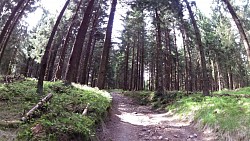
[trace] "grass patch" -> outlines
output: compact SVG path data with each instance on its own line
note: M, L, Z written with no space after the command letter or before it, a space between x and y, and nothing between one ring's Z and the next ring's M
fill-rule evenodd
M245 88L240 88L233 90L224 89L220 91L213 92L213 94L233 94L237 95L242 94L250 95L250 87L243 87Z
M222 138L226 140L234 138L237 140L240 139L236 137L243 136L248 139L250 138L250 111L249 107L250 103L250 99L244 98L220 97L205 97L200 94L195 94L188 97L184 97L175 102L174 104L167 107L168 110L172 110L182 118L185 119L189 119L190 121L194 121L199 124L200 128L207 126L212 127L218 134ZM224 136L226 132L229 136ZM240 133L241 135L237 134Z
M89 138L95 134L94 130L96 125L105 114L107 109L111 103L111 96L107 92L85 86L74 84L70 86L65 86L62 82L58 81L59 82L45 82L44 87L45 94L49 93L53 93L53 97L49 103L44 105L41 111L36 113L36 117L31 120L27 123L20 126L18 130L18 139L21 140L80 140L89 140ZM36 86L37 82L31 79L27 79L22 81L8 84L0 84L0 120L10 120L19 119L30 109L44 96L40 97L36 94ZM82 116L81 114L88 102L89 104L88 112L87 116ZM35 133L33 129L39 130Z

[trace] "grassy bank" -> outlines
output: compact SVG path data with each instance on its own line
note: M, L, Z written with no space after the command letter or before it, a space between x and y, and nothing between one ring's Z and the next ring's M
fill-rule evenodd
M155 105L162 108L165 107L166 111L172 112L181 119L184 120L194 121L195 125L199 128L204 130L206 128L212 129L218 136L222 140L250 140L250 98L238 97L231 96L233 95L245 94L246 95L250 94L250 88L248 87L232 91L227 90L219 92L215 92L212 97L205 97L200 94L194 94L187 96L179 92L175 94L175 99L166 100L166 98L158 100L154 100L152 92L136 92L127 94L139 100L142 99L144 103L149 104L155 107ZM229 94L231 95L219 96L225 94ZM167 103L163 101L169 101Z
M62 82L45 82L44 86L45 94L52 93L53 96L49 103L45 104L37 113L36 111L34 118L33 118L24 124L21 124L17 129L17 139L22 140L87 140L95 134L95 127L100 120L104 115L111 102L111 98L109 93L97 89L79 85L64 86ZM26 80L9 84L0 84L0 120L18 120L41 99L44 95L40 97L36 94L36 81L34 80L28 79ZM85 116L81 115L82 112L89 102L88 114ZM8 128L4 127L0 127L1 130L9 130Z

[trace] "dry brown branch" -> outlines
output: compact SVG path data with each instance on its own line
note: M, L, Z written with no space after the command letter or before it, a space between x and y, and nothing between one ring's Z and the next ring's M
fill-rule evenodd
M18 127L22 122L23 121L17 120L8 121L4 120L0 120L0 126L7 127Z
M30 110L26 113L24 117L21 118L22 121L26 121L32 116L35 111L44 105L44 103L48 102L52 97L53 95L50 93L40 101Z
M83 109L82 115L87 115L88 107L89 107L89 103L87 103L87 105L84 110Z

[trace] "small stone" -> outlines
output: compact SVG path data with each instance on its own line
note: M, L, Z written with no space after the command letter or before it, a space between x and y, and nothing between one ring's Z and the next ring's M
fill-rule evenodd
M178 138L178 135L174 135L175 138Z
M148 129L144 128L140 131L148 131L146 130Z
M157 140L159 138L155 136L152 137L153 140Z
M163 138L167 141L169 141L169 138Z
M197 134L193 134L193 135L196 139L198 136Z
M191 139L195 137L192 135L190 135L189 138L191 138Z
M158 139L161 140L164 138L161 136L160 135Z

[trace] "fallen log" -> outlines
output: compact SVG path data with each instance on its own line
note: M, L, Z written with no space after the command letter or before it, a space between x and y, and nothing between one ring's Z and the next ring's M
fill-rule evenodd
M22 122L23 121L17 120L8 121L4 120L0 120L0 126L7 127L18 127Z
M21 118L21 121L25 121L24 122L31 118L31 117L36 110L40 108L44 105L44 103L48 102L52 97L53 95L50 93L40 101L30 110L26 113L24 117Z

